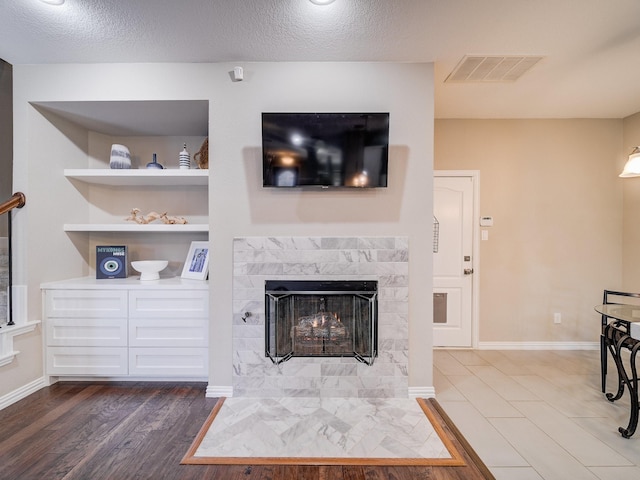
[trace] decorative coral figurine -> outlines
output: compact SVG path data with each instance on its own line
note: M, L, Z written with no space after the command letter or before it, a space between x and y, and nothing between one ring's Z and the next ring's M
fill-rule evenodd
M146 215L139 216L140 210L139 208L133 208L130 213L129 217L125 217L125 221L133 221L139 224L148 224L153 222L157 220L161 220L164 224L188 224L187 220L183 217L167 216L167 212L160 214L154 211L150 212Z

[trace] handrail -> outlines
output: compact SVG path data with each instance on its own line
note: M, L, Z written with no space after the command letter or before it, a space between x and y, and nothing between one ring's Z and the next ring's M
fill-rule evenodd
M7 219L8 231L7 229L8 243L8 272L9 276L8 289L8 301L7 305L8 309L8 319L7 326L11 326L15 325L13 318L13 287L13 283L12 279L13 275L12 270L12 244L11 240L12 236L12 219L11 215L8 215ZM0 204L0 215L10 212L13 208L22 208L26 203L26 196L21 192L16 192L6 201Z
M6 201L0 205L0 215L4 214L15 208L22 208L26 203L26 196L21 192L16 192Z

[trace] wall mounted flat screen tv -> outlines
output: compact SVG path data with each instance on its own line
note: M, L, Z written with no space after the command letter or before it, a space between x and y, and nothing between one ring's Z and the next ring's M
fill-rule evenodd
M303 187L308 186L331 187L387 187L389 139L389 113L262 113L263 187Z

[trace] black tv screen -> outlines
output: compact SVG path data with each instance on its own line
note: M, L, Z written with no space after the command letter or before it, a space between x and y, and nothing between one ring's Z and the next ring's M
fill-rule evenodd
M310 186L333 187L387 187L389 137L389 113L262 113L263 187L297 187Z

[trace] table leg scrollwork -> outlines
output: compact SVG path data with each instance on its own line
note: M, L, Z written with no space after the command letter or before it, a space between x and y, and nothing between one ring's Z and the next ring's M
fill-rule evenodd
M638 390L638 379L636 363L636 359L640 346L640 340L635 339L630 336L625 325L617 322L611 322L605 329L605 335L608 349L614 360L618 375L618 385L616 394L606 392L606 397L609 401L613 402L620 399L623 395L626 386L629 392L630 400L630 417L628 425L626 428L621 427L618 429L622 436L629 439L635 432L638 422L639 411ZM630 351L629 358L631 377L628 376L627 370L624 365L622 353L623 349Z

